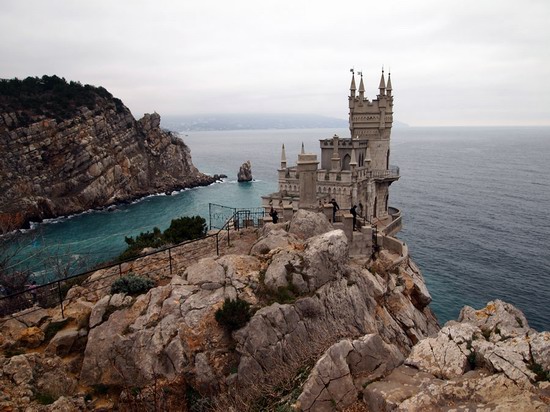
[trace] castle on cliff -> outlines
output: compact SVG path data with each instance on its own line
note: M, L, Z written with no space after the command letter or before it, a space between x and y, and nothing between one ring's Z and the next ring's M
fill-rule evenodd
M366 97L362 73L357 73L360 77L359 89L356 88L355 75L352 69L352 75L349 98L349 121L350 137L344 138L335 135L331 138L320 140L321 155L320 166L316 154L306 153L303 145L296 166L288 167L283 144L280 167L278 171L278 192L262 197L262 205L267 212L272 207L287 220L297 208L316 210L332 207L330 200L334 198L343 211L350 209L352 205L356 205L359 217L366 223L374 223L384 221L398 213L397 209L389 208L389 186L400 177L398 167L390 165L390 138L393 119L393 99L391 77L389 73L386 81L383 70L381 76L376 99L370 100ZM333 215L326 213L332 219Z

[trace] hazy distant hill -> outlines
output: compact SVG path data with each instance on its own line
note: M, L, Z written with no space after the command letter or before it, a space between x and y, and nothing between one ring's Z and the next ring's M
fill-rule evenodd
M162 126L170 130L179 131L222 130L266 129L318 128L338 128L347 127L348 121L344 119L333 118L315 115L279 114L238 114L233 115L223 114L210 114L212 115L190 116L163 116L162 121Z
M209 114L211 115L179 116L163 116L162 121L162 127L171 130L180 132L189 131L226 130L269 129L290 129L313 128L344 128L348 127L348 120L317 115L289 114ZM400 122L394 121L394 127L407 127L408 125Z

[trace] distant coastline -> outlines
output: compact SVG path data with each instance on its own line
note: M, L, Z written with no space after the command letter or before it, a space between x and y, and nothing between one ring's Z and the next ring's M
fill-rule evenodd
M162 120L162 127L166 129L180 132L193 131L217 131L240 130L283 129L303 129L326 128L348 128L348 120L338 118L308 114L209 114L207 115L187 115L175 116L163 115ZM394 121L394 127L409 127L405 123Z

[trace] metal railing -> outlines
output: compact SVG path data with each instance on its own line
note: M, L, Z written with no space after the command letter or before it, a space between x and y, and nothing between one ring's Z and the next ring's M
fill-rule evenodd
M259 218L261 212L244 209L236 209L233 213L215 233L211 233L201 238L187 241L126 260L103 265L72 276L56 280L40 285L32 286L0 298L0 316L12 315L14 317L22 316L34 311L59 305L62 317L65 318L65 308L67 301L72 301L81 296L77 293L67 294L72 286L79 285L86 287L83 293L88 293L100 290L111 286L110 278L123 276L130 273L146 276L155 279L159 279L171 277L199 259L213 254L214 248L216 257L220 255L220 249L227 239L227 248L231 246L231 230L239 230L243 228L260 226L262 222ZM90 283L96 283L96 287L90 288ZM31 309L21 313L17 313L26 309Z

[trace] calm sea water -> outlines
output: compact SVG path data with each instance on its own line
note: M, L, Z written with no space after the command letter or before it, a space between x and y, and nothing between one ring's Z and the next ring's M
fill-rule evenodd
M483 307L487 301L498 298L514 304L524 311L532 327L550 331L550 165L547 157L550 152L550 128L395 128L392 133L391 163L400 166L402 178L391 186L390 204L404 211L405 225L399 236L408 243L412 255L424 273L433 300L432 305L441 323L456 318L462 306ZM208 203L215 203L235 207L256 207L260 205L260 196L276 190L276 169L280 163L281 144L285 144L289 164L294 164L303 141L307 152L319 153L319 139L329 138L335 133L347 138L348 130L310 129L306 130L283 130L190 132L182 137L190 147L194 163L203 172L228 174L228 181L207 187L188 190L169 196L153 196L131 205L120 206L114 210L89 213L40 225L28 235L27 254L49 252L77 261L92 263L112 258L125 249L124 237L157 227L166 229L171 219L184 215L200 215L208 219ZM236 177L240 164L250 159L255 182L237 184Z

